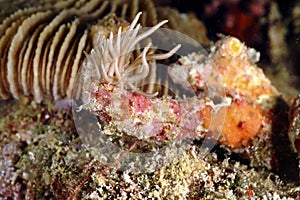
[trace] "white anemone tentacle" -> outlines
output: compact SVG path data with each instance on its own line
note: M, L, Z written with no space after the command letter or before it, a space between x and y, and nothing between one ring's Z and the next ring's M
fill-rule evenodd
M161 54L152 54L150 50L151 46L150 42L143 50L140 56L135 59L132 53L138 44L152 34L167 22L167 20L162 21L156 25L150 28L146 31L142 33L138 33L141 27L138 21L142 13L140 11L134 19L126 31L122 32L122 27L119 28L116 36L111 32L108 38L106 38L100 35L97 39L99 45L93 49L89 55L87 55L87 67L95 68L95 74L91 74L103 82L112 83L117 85L122 89L128 88L135 92L149 96L154 96L158 93L150 94L145 92L135 86L136 83L146 78L150 74L150 69L148 61L157 60L168 59L177 52L181 45L178 45L168 52Z

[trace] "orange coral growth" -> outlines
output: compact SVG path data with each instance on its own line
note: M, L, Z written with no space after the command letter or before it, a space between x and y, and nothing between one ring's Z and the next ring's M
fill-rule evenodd
M257 100L260 96L265 95L269 96L277 93L276 89L272 85L270 81L265 76L260 68L258 68L255 64L256 61L254 57L258 56L254 50L250 50L240 41L236 38L232 37L227 37L216 43L217 48L212 57L213 62L217 69L220 73L222 80L223 85L229 90L237 93L241 94L250 100Z
M230 145L233 148L239 148L243 146L247 146L249 141L255 137L258 133L261 127L262 123L262 115L260 109L251 107L246 102L234 101L230 106L220 109L216 115L214 116L211 115L210 108L206 108L200 113L204 123L204 126L208 129L213 131L216 127L215 128L215 124L220 123L219 119L223 117L225 111L226 113L224 123L221 130L222 136L219 140L222 144Z
M241 54L243 49L243 46L242 46L240 41L236 38L230 38L232 39L228 40L227 48L228 48L227 50L235 56L237 56Z

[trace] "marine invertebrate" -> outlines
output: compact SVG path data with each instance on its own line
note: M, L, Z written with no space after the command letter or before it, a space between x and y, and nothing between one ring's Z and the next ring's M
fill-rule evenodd
M196 96L182 99L180 97L176 99L162 98L149 98L144 97L140 94L132 95L132 91L126 92L121 92L122 87L118 86L109 85L111 80L103 78L106 82L96 82L90 87L92 88L87 108L100 117L104 126L104 131L108 134L112 134L111 130L136 137L140 139L147 139L154 138L161 141L182 139L186 137L205 137L207 131L222 133L220 135L213 133L212 136L222 144L228 145L232 148L241 148L249 145L254 138L261 134L271 135L271 115L269 109L274 106L274 99L278 97L278 92L255 64L259 58L259 54L252 49L247 47L237 39L232 37L226 37L217 42L208 60L201 55L193 54L183 57L175 64L171 65L169 72L173 81L181 85L188 90L195 91ZM183 74L183 78L176 78L176 74L174 71L178 70ZM173 104L177 109L165 110L170 109L169 104ZM223 95L227 95L225 99Z
M197 54L191 54L182 58L174 65L170 69L171 75L173 70L177 70L181 69L182 73L186 82L191 83L183 85L184 81L180 80L175 80L184 87L188 87L203 94L203 90L207 87L213 91L204 95L215 101L221 97L218 105L203 104L203 108L200 112L204 124L204 128L210 130L218 130L214 126L220 123L221 119L225 120L223 126L219 130L220 136L218 139L220 143L230 146L232 148L241 148L249 145L253 139L260 135L271 135L272 132L271 127L272 118L270 109L274 106L275 100L279 95L276 89L271 83L269 79L264 75L261 69L257 67L255 63L259 60L259 54L254 49L248 48L238 39L230 36L223 38L216 42L209 57L209 61ZM207 72L213 77L218 72L218 76L211 78L207 81L203 78ZM191 62L186 62L186 60L194 60L194 65L192 68ZM212 116L211 115L214 109L219 111ZM177 79L173 75L172 79Z
M161 22L143 33L137 34L141 26L136 24L142 14L140 11L126 31L126 32L122 34L122 28L118 28L118 33L115 40L112 31L108 39L100 35L99 37L98 46L93 49L87 57L86 67L89 71L83 70L82 73L92 73L96 72L96 76L92 78L91 77L87 78L88 75L84 75L84 79L96 79L101 82L105 82L109 84L117 84L122 89L129 88L135 92L144 94L146 93L139 89L133 84L146 78L150 72L148 61L151 60L155 60L166 59L170 57L180 48L180 44L173 48L170 52L163 54L150 54L149 51L151 43L146 46L139 57L138 57L132 61L132 56L131 54L139 43L150 35L168 21L166 20Z
M268 110L273 106L272 99L276 98L278 94L276 90L264 75L260 69L255 66L257 59L257 53L252 49L246 48L238 39L231 37L227 37L216 43L216 49L211 53L210 62L200 54L192 54L182 58L175 64L171 66L169 71L173 80L184 87L189 90L194 90L196 95L193 97L171 99L165 97L152 99L144 97L140 94L132 94L132 91L122 92L122 87L109 84L111 79L105 78L106 82L94 82L90 89L89 99L84 106L100 117L100 121L104 126L104 132L107 134L115 134L111 132L116 132L137 137L139 139L154 139L162 141L169 140L179 140L188 137L205 137L206 131L222 133L220 138L217 133L212 133L213 138L217 139L220 143L228 145L232 148L240 148L244 146L248 146L250 141L258 135L271 133L270 124L271 120L270 115ZM181 70L180 73L185 74L182 78L177 79L174 70ZM220 79L215 77L219 71ZM211 77L207 81L206 77ZM173 105L170 111L170 105ZM191 58L194 62L190 62Z
M45 7L39 7L39 6L17 11L3 21L1 25L1 31L5 32L1 38L1 55L3 55L1 66L1 74L2 78L0 94L2 98L7 98L10 94L16 99L23 93L27 95L33 94L36 100L40 102L45 94L53 93L57 98L62 94L70 93L72 82L74 82L74 74L77 71L83 57L82 52L88 48L87 43L88 31L78 31L87 27L86 21L94 21L103 14L108 5L108 2L102 2L90 1L85 4L75 4L75 1L71 1L65 4L57 3L52 5L47 3ZM65 82L60 79L65 76L70 77ZM69 19L75 18L73 21Z
M232 148L240 148L244 146L248 146L250 140L256 137L260 133L262 126L263 122L262 115L262 111L258 108L254 108L245 102L235 99L233 103L230 105L221 109L219 113L223 113L226 112L224 123L221 131L222 135L219 140L223 144L229 145ZM210 117L210 113L206 110L210 108L205 108L207 109L202 111L207 115L204 119L204 126L208 128L212 120L218 119L218 114L213 118Z
M106 80L100 72L101 77L94 74L96 78L93 83L92 99L97 101L94 108L101 124L100 128L106 135L113 134L126 138L126 134L142 140L163 141L182 140L188 137L200 139L211 134L212 130L209 121L214 122L213 126L221 123L223 110L227 111L224 128L220 128L222 135L218 142L233 148L224 148L230 151L235 148L241 148L236 151L246 151L251 148L255 150L248 154L246 158L259 154L264 154L264 151L257 151L255 138L265 135L270 135L268 127L271 123L265 120L266 114L257 104L264 106L268 103L258 100L264 97L270 101L271 95L254 92L259 99L250 99L251 92L242 90L252 88L242 87L238 88L229 86L224 93L214 92L214 97L206 90L206 86L213 88L218 87L226 87L226 84L205 85L206 81L202 72L208 72L210 64L200 59L196 59L202 56L195 54L185 59L195 59L199 71L192 67L188 70L187 77L191 82L190 86L197 91L193 98L165 98L151 97L153 93L141 95L140 91L147 92L136 85L132 89L125 80L133 76L132 82L138 81L147 71L147 63L151 69L152 61L143 62L143 53L145 58L154 51L150 46L145 45L137 66L133 72L123 76L117 74L117 69L108 64L107 75L111 68L113 72ZM49 141L49 133L53 134L53 131L41 130L39 122L34 122L40 135L29 144L37 146L36 148L29 147L28 156L23 156L19 163L27 165L23 169L19 167L17 173L7 173L6 177L17 177L17 184L29 176L25 173L20 173L27 169L36 179L25 182L28 187L23 187L27 195L49 195L43 198L66 198L74 188L81 199L84 194L92 196L89 189L95 189L94 196L118 198L121 193L129 198L136 195L140 198L151 198L148 192L152 192L153 197L172 195L176 189L182 194L182 198L189 195L188 191L193 192L197 198L202 198L215 196L220 198L220 194L228 193L232 197L241 197L248 188L249 196L264 196L259 191L267 190L265 183L257 176L252 174L259 168L252 169L250 165L240 167L239 163L234 160L225 159L221 167L219 158L214 151L211 155L214 164L208 163L195 168L195 158L202 163L201 152L194 150L199 147L198 143L192 146L192 151L187 152L192 158L188 156L188 162L182 161L171 164L171 170L167 172L165 167L157 173L146 173L146 177L154 177L152 182L145 181L145 176L117 173L113 171L107 172L112 166L118 168L118 164L105 167L102 162L94 162L89 151L81 157L77 155L79 150L85 149L85 145L81 145L75 133L76 143L72 144L74 140L68 137L58 129L55 137L51 136ZM227 46L221 40L216 51L223 53L225 62L228 58L239 60L243 57L255 63L257 54L250 51L243 51L239 55L242 43L238 41L234 41ZM143 150L136 142L124 152L125 158L132 150L136 153ZM242 73L245 62L226 62L236 67L236 73ZM116 29L121 25L118 17L110 17L111 22ZM184 62L178 61L178 69L189 69ZM50 117L56 127L58 121L53 114L45 116ZM60 118L61 128L67 128L64 118ZM251 84L251 72L243 74L245 79L249 78ZM214 52L210 57L219 60L218 53ZM110 156L118 163L123 157ZM274 182L278 184L277 180L266 178L267 183ZM226 94L226 102L219 98L221 94ZM214 119L210 119L219 106L219 110ZM51 147L52 139L59 143ZM35 159L33 163L27 163L28 158ZM12 123L17 124L21 121L17 119ZM43 143L37 142L45 136ZM253 63L245 66L251 67L255 66ZM283 190L280 195L288 195ZM188 81L182 80L179 84L183 84ZM208 106L209 108L206 113L202 113ZM8 133L17 140L16 135ZM17 128L13 128L15 132L20 132ZM134 55L129 64L134 62ZM236 79L241 83L246 84L240 79ZM81 182L81 177L88 177ZM97 47L93 44L87 48ZM222 51L230 49L227 54ZM88 134L90 129L83 130ZM241 91L249 95L241 95ZM120 180L124 174L124 182ZM84 190L79 189L84 184ZM135 74L142 75L135 78ZM33 120L40 117L33 116ZM220 108L219 101L223 104ZM27 135L32 135L29 130ZM180 187L181 182L185 187ZM34 187L36 183L40 187ZM110 188L121 188L115 190ZM86 40L89 41L89 34ZM198 193L201 187L201 194ZM236 172L240 172L238 177ZM55 90L60 91L59 87ZM96 184L97 189L93 188ZM110 185L112 181L116 182Z
M142 26L152 26L156 24L158 20L162 20L159 14L160 10L155 8L152 1L147 1L131 0L126 2L115 0L111 1L99 0L78 1L72 0L65 2L53 0L51 1L41 0L37 1L13 1L17 6L12 8L6 9L4 4L0 14L1 21L0 24L0 53L1 57L0 70L0 96L2 100L11 97L18 99L21 95L32 96L38 102L48 98L59 99L65 97L72 98L72 92L78 71L85 57L83 52L89 52L93 45L94 32L91 30L96 26L104 26L110 23L115 27L119 27L121 19L131 22L139 11L143 11L145 14L141 20ZM191 23L185 19L187 18L179 17L176 22L186 24ZM180 30L180 26L170 25L170 29ZM193 24L201 24L201 22L194 19ZM198 35L197 39L202 40ZM178 12L175 16L180 16ZM189 33L195 34L194 31ZM204 29L204 27L197 26Z
M182 122L182 116L188 113L187 106L183 107L184 100L173 100L168 97L149 99L157 94L148 94L135 86L136 83L146 78L150 73L148 61L155 60L166 59L173 55L180 47L180 44L175 47L165 54L159 54L149 53L150 43L146 46L138 57L134 59L132 57L132 52L137 44L155 31L167 21L163 21L142 33L138 34L140 26L136 24L141 14L139 12L128 29L122 34L121 28L119 28L115 41L111 32L109 38L99 38L99 47L93 49L87 57L87 62L83 65L82 74L82 95L84 103L80 108L88 109L100 117L100 123L104 125L104 130L108 135L114 128L117 132L128 134L143 139L154 137L158 140L172 139L173 140L178 137L182 129L186 129L186 131L196 132L197 126L197 121L200 120L196 113L195 119L189 122L194 124L195 128ZM193 105L197 107L198 102L189 100L190 104L188 109L192 109Z
M249 101L255 101L256 103L278 96L278 92L269 79L263 73L262 69L258 68L255 63L259 60L259 53L251 48L247 48L241 41L236 38L232 37L225 37L217 42L215 46L211 55L212 61L213 63L220 73L222 85L229 91L233 94L235 93L243 96Z

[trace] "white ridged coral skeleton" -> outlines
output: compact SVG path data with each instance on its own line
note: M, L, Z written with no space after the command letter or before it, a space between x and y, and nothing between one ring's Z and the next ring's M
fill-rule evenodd
M167 19L161 22L142 33L139 33L140 28L140 24L137 23L142 13L139 12L127 30L123 34L121 26L118 30L116 38L115 39L111 31L109 38L105 38L101 34L98 38L98 46L93 49L87 57L87 66L92 69L90 71L96 73L96 78L101 82L103 81L108 83L118 85L122 89L130 89L135 92L145 95L155 96L157 94L149 94L144 92L135 86L136 83L146 78L150 72L148 61L153 60L159 60L166 59L172 56L182 46L179 44L167 53L161 54L150 54L151 43L148 44L143 50L140 56L131 61L132 57L130 55L135 49L139 42L145 39L167 22Z

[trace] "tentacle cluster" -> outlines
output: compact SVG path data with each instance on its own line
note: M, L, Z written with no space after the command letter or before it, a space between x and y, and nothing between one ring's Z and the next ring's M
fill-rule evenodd
M163 7L156 7L153 1L135 0L122 1L118 0L70 0L66 1L50 0L15 0L9 3L1 2L0 19L0 99L7 99L11 97L17 99L23 96L31 96L37 102L50 98L55 100L66 97L71 98L75 87L79 68L85 59L83 52L90 52L91 48L94 48L94 39L98 32L93 32L94 28L98 26L108 17L115 16L116 21L123 21L132 22L139 11L143 11L143 15L140 20L141 26L155 26L159 20L169 19L169 23L164 25L165 27L182 32L197 39L200 43L208 41L206 37L201 34L206 32L205 28L202 23L189 15L183 15L174 9ZM155 63L150 63L150 73L154 74ZM126 36L131 36L134 31L136 22L132 26L132 32ZM190 27L199 27L199 32L189 28ZM146 57L150 54L152 48L149 48ZM114 29L118 28L120 24L116 23ZM149 86L147 93L153 92ZM125 41L131 38L120 37ZM129 76L137 73L132 71ZM144 72L145 69L137 65Z
M142 13L140 11L134 19L126 32L122 32L122 27L119 28L115 38L111 31L109 38L106 38L102 36L98 37L99 39L98 46L91 51L87 58L86 66L88 66L89 70L96 73L97 79L108 84L117 84L123 89L129 89L135 92L147 95L156 95L154 94L147 94L134 85L140 81L141 81L147 77L150 71L148 62L152 60L160 60L170 58L180 48L180 44L175 47L167 53L161 54L155 54L150 51L152 44L150 43L146 46L138 57L133 60L132 53L140 42L145 39L167 22L167 19L161 22L144 32L140 33L140 24L137 23Z

